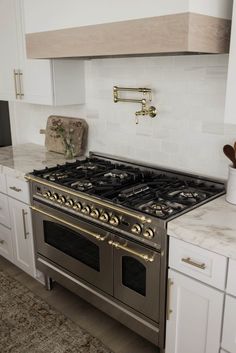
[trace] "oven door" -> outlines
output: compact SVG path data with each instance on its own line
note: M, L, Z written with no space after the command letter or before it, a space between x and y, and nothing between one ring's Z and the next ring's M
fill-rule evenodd
M109 240L109 244L114 248L114 297L149 318L159 323L160 284L160 253L145 247L132 241L128 241L115 235L114 240Z
M107 293L112 294L113 289L112 252L108 243L108 232L98 227L86 222L80 220L79 218L68 215L51 207L35 202L32 211L34 233L37 256L41 255L70 272Z

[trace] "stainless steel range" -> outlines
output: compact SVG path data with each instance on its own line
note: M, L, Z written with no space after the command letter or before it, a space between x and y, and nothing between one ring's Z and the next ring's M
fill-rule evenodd
M167 222L176 217L224 193L224 185L220 182L141 165L90 152L90 158L34 172L27 177L31 184L32 210L37 268L45 274L49 286L50 278L62 284L161 348L165 345L166 284L168 251Z

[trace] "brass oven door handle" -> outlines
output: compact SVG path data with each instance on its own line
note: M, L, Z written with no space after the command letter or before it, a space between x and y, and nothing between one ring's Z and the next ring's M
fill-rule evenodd
M181 261L195 267L203 270L206 269L206 264L204 263L198 263L194 261L189 257L185 258L182 258Z
M170 320L170 315L173 311L174 310L170 309L170 301L171 291L171 287L174 283L171 278L168 278L167 291L167 297L166 312L166 319L169 320Z
M122 245L118 242L114 242L116 241L109 240L108 243L110 245L117 249L121 249L138 257L147 262L154 262L154 256L151 257L145 254L142 254L133 250L129 248L125 245Z
M26 241L28 234L29 236L29 232L27 232L26 227L26 222L25 217L28 213L23 209L22 208L22 212L23 226L24 234L24 238Z
M87 230L74 224L70 222L68 222L60 218L50 214L44 211L33 206L29 207L34 211L35 211L51 218L63 224L75 229L76 230L81 231L91 236L97 240L99 241L103 241L108 237L106 236L102 236L98 234Z

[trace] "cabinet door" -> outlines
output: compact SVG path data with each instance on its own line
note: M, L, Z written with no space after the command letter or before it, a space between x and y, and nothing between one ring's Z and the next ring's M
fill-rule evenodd
M17 34L18 26L17 28L16 5L16 0L0 0L0 44L1 48L0 63L0 100L14 100L16 96L15 80L17 80L17 77L14 78L14 69L17 69L18 63L17 38Z
M10 261L13 262L13 252L12 239L12 235L11 230L7 228L0 224L0 255L4 257Z
M31 218L31 214L30 207L19 201L9 198L10 211L12 230L12 235L14 255L16 265L29 274L35 277L35 265L34 256L33 239Z
M169 270L169 280L168 307L169 317L167 321L166 344L166 353L218 353L220 346L220 340L222 320L223 300L223 294L217 290L212 288L177 272Z
M223 349L224 349L231 353L236 353L236 298L227 295L226 297L225 308L224 319L223 330L222 345Z

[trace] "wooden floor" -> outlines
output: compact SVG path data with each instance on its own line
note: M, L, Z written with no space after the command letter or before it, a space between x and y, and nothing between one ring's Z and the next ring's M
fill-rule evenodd
M37 295L42 298L65 315L71 319L94 336L98 338L115 353L157 353L159 352L158 348L154 346L111 318L95 308L66 289L55 283L53 291L47 291L44 286L12 264L0 256L0 268L19 281Z

